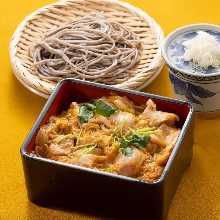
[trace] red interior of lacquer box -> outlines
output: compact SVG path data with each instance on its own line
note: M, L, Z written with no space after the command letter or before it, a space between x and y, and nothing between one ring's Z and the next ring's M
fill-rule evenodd
M41 123L41 125L47 122L50 116L58 114L62 111L67 109L72 101L80 102L84 102L95 99L110 95L115 94L122 96L127 96L131 100L137 105L145 104L149 97L137 94L129 93L125 91L113 91L109 89L92 85L76 83L76 82L67 81L61 85L57 94L53 102L52 102ZM190 106L186 103L173 102L155 97L156 98L150 97L156 104L158 110L175 113L179 116L180 119L177 126L181 128L183 125L190 111ZM27 151L29 152L33 151L35 138L36 134L34 134L32 139L28 147Z

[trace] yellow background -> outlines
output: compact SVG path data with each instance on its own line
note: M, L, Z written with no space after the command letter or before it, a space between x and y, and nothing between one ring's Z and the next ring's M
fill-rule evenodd
M11 36L16 27L23 18L34 10L52 1L48 0L1 0L0 3L0 220L15 220L19 219L24 220L28 219L32 220L59 219L91 219L91 217L78 213L71 213L43 208L38 207L27 200L22 167L19 151L21 145L24 139L44 104L45 100L32 94L20 85L13 76L9 61L8 48L8 44ZM190 168L186 171L171 205L168 217L169 220L179 219L182 220L186 219L193 220L201 219L208 220L220 219L220 118L212 120L197 119L195 129L194 157ZM129 2L145 10L159 22L166 34L180 26L192 23L201 22L206 22L220 24L220 0L129 0ZM168 96L172 96L170 85L167 74L167 70L165 68L161 74L145 91Z

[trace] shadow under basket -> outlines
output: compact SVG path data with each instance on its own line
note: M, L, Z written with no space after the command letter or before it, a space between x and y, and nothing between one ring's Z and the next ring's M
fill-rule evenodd
M140 92L117 89L109 86L69 79L60 82L50 97L33 127L23 145L21 149L21 153L29 200L39 205L84 212L104 217L108 217L116 219L162 219L166 218L169 205L184 171L190 163L192 156L193 134L193 109L189 103L163 97ZM113 93L122 96L126 96L138 105L144 104L150 98L155 102L159 110L176 113L180 118L177 126L181 128L181 132L161 176L156 182L150 183L141 181L133 178L117 175L82 167L75 165L71 165L34 156L30 153L34 150L35 137L41 125L47 122L51 115L59 114L63 110L67 109L72 101L83 102L109 95Z

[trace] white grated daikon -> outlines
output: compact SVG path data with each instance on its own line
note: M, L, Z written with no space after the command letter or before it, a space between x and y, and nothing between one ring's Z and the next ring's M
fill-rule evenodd
M215 37L208 33L203 31L198 31L196 36L193 38L182 43L185 48L185 52L183 57L185 61L191 61L195 64L199 65L201 67L206 69L210 66L217 68L220 67L220 44Z

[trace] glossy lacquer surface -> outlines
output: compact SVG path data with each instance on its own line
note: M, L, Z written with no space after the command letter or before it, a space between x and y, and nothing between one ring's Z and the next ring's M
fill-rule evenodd
M165 218L170 202L182 175L184 171L191 161L193 140L192 131L192 107L187 103L144 93L113 89L112 87L72 80L65 80L58 85L56 90L52 95L46 104L24 144L21 151L28 195L30 200L42 206L56 207L71 210L79 210L90 213L95 210L95 214L107 217L131 219L143 216L146 211L151 219L161 219ZM126 96L132 100L137 104L143 104L150 98L154 100L160 110L171 112L178 114L180 118L178 125L182 130L177 142L168 161L161 178L156 183L150 183L142 182L132 178L106 173L73 165L69 165L41 158L38 158L30 154L34 149L34 145L35 137L40 125L46 122L50 116L58 113L67 108L72 101L83 102L109 95L116 94Z

